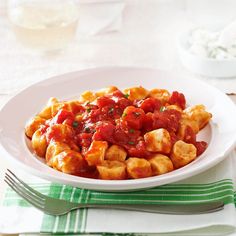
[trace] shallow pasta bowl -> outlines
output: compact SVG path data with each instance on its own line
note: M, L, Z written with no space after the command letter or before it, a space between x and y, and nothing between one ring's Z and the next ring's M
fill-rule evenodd
M42 178L55 182L74 186L82 188L104 191L124 191L148 188L178 181L200 173L212 167L224 159L233 148L236 143L236 107L228 97L217 89L201 81L174 75L160 70L144 68L114 67L105 67L85 70L53 77L33 85L24 90L11 99L0 111L0 149L3 157L12 162L15 167ZM209 145L206 151L194 161L182 168L163 175L140 179L130 180L98 180L74 176L62 173L47 166L41 158L36 157L28 147L24 132L24 127L27 120L37 114L45 104L50 97L55 97L59 99L68 99L78 97L80 93L86 90L97 90L111 85L114 85L120 88L126 88L140 85L148 89L157 88L164 88L170 91L176 90L184 93L189 105L204 104L213 115L212 121L199 134L199 139L207 141Z

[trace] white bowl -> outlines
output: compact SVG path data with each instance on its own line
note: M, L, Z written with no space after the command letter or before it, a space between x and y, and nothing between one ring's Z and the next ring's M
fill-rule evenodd
M180 34L177 40L177 48L180 59L183 65L189 70L197 74L210 77L232 77L236 76L236 59L219 59L207 58L196 55L192 53L188 50L189 46L188 40L190 35L191 30L186 31Z
M13 98L4 106L0 112L0 146L1 158L5 158L12 162L13 166L32 174L54 182L71 185L82 188L109 191L119 191L149 188L181 180L197 174L204 171L222 161L232 149L236 142L236 108L232 101L224 94L215 88L201 81L186 78L155 69L120 67L109 67L105 68L90 69L57 76L35 84L22 91ZM55 96L60 100L74 98L78 97L80 93L86 90L97 90L110 85L114 85L122 89L141 85L147 89L156 88L165 88L171 91L176 90L184 93L189 104L204 104L213 115L212 122L203 129L198 136L200 140L206 140L209 144L207 150L193 162L180 169L158 176L140 179L118 180L105 180L84 178L63 173L49 167L44 163L44 159L34 156L29 148L28 148L24 132L24 127L27 120L36 114L45 104L49 97Z

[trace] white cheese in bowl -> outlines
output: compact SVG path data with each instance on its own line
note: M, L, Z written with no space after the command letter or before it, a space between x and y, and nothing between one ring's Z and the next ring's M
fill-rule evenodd
M191 31L189 37L188 42L189 46L188 50L193 54L198 55L202 57L217 59L231 59L236 58L236 38L232 37L234 35L236 36L236 33L232 34L232 31L227 30L224 30L220 32L211 31L203 28L198 28ZM227 43L223 43L227 40L222 40L222 38L224 39L228 39ZM234 27L234 28L236 32L236 27ZM231 39L229 39L229 38L231 35ZM231 28L233 31L232 27Z

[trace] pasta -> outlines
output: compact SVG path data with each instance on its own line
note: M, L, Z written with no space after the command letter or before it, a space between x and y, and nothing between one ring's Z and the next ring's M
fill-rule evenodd
M126 179L127 176L126 171L126 165L124 162L118 161L112 161L106 160L101 163L101 164L97 166L97 169L99 173L99 177L102 179L109 180L121 180Z
M208 112L203 104L198 104L187 108L184 94L176 91L171 92L165 89L155 88L149 91L141 86L137 87L127 88L122 91L113 85L98 91L85 91L79 96L78 100L60 101L55 98L50 98L46 106L25 125L25 134L31 141L35 154L45 159L45 163L50 167L65 173L90 178L94 178L106 180L119 180L143 178L165 174L187 165L194 160L206 150L207 142L197 140L197 135L211 120L212 114Z
M168 156L161 154L157 154L153 156L149 161L151 165L152 170L152 174L155 175L160 175L174 170L174 167L172 162Z

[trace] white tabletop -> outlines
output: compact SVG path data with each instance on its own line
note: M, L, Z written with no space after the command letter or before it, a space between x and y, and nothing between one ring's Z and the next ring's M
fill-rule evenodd
M126 0L126 5L123 14L123 21L121 31L103 34L93 35L88 35L78 34L76 39L68 49L61 53L56 55L44 55L34 54L26 50L17 43L11 30L8 23L5 12L0 6L0 108L18 91L36 82L55 75L85 68L112 65L153 67L174 72L185 76L196 77L205 81L219 88L224 92L232 93L236 93L230 85L233 82L224 79L206 78L195 75L185 69L181 64L176 51L176 37L179 32L192 26L192 23L187 16L185 7L182 0ZM2 181L5 170L8 166L8 163L0 159L0 200L2 197L5 186ZM236 94L230 97L236 102Z

